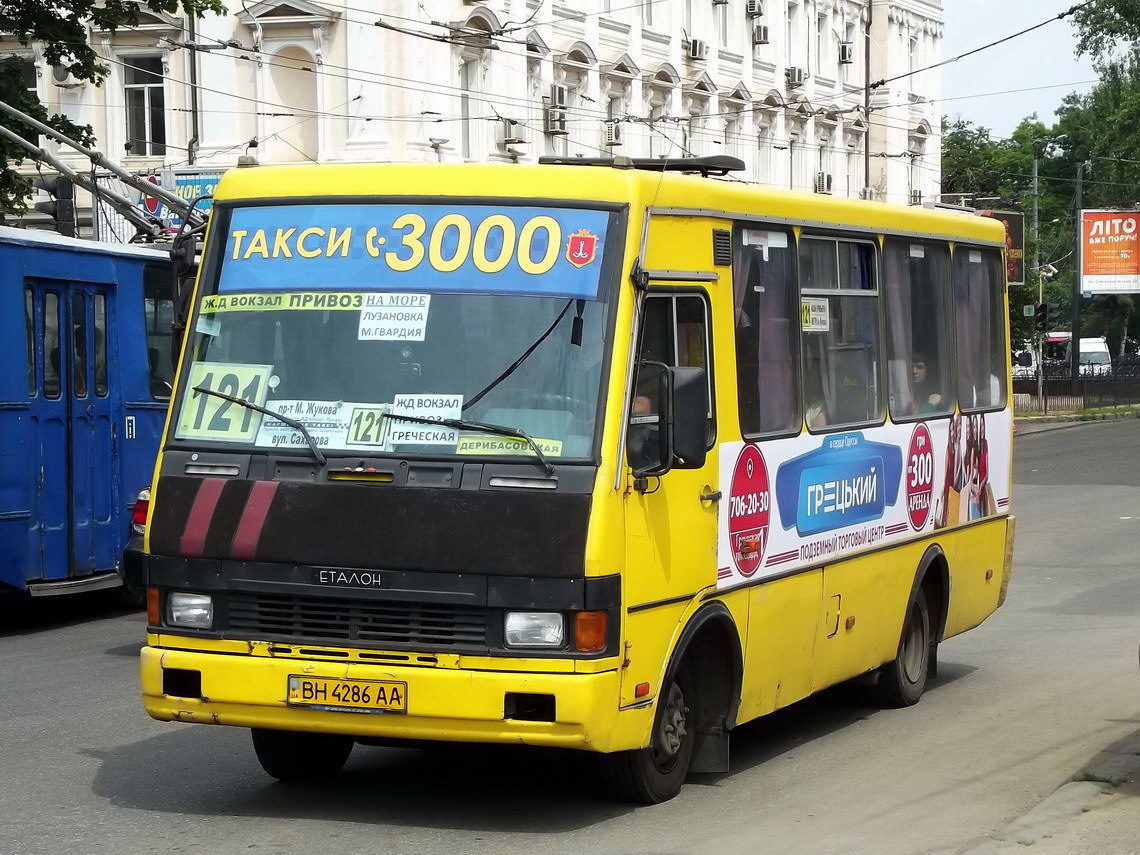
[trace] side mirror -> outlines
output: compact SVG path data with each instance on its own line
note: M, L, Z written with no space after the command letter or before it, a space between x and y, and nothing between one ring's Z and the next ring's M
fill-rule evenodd
M704 369L691 367L671 367L659 362L645 361L638 363L627 438L627 452L631 466L637 476L661 476L673 468L695 469L704 466L707 452L707 379Z
M1018 354L1017 359L1017 364L1021 367L1032 367L1033 361L1032 354L1026 350Z
M704 465L707 453L708 437L708 384L705 370L697 367L675 367L670 369L672 376L672 466L683 469L697 469Z

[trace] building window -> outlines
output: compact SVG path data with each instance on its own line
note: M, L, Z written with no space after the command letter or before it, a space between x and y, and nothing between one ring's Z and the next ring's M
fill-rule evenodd
M657 0L642 0L641 4L643 25L647 27L651 27L655 24L654 17L654 5Z
M729 43L728 10L728 3L723 3L714 7L718 36L722 47L728 47Z
M772 130L772 125L770 121L759 126L757 136L757 148L755 168L755 179L760 182L770 184L772 177L772 164L771 153L773 149Z
M131 156L163 156L166 152L166 140L165 103L162 62L159 56L147 57L128 57L125 61L125 77L124 92L126 108L128 151Z
M827 41L826 37L827 29L827 14L819 14L817 18L816 37L816 70L818 74L823 74L825 70L825 62L827 54Z
M912 75L919 69L919 62L920 40L917 32L912 32L909 39L909 50L908 57L909 71ZM912 78L911 82L913 91L915 82Z
M879 379L879 319L874 252L872 244L805 236L799 243L803 382L805 420L810 431L847 427L879 421L883 413Z
M794 65L794 57L795 53L794 48L796 24L796 20L798 12L798 5L790 2L787 6L787 12L785 20L785 38L787 65Z
M479 75L479 59L467 59L462 61L459 67L461 134L461 154L464 159L471 159L473 155L473 144L472 123L473 115L472 104L473 96L477 91Z

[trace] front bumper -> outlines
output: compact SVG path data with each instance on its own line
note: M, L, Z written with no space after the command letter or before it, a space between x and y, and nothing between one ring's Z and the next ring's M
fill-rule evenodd
M356 737L525 744L584 749L603 752L641 747L647 740L652 717L651 707L619 711L619 676L617 670L592 673L539 673L516 671L485 671L439 666L420 667L172 649L149 646L142 648L140 667L145 710L155 719L350 735ZM326 711L289 706L285 698L290 674L336 678L404 681L407 685L407 714L368 714ZM555 696L555 721L525 721L506 718L505 694L521 692ZM201 672L201 697L181 697L163 694L163 668Z

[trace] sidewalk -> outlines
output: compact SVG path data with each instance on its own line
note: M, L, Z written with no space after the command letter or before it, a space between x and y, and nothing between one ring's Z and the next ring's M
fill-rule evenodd
M1110 421L1131 418L1140 418L1140 404L1111 410L1041 415L1019 415L1015 413L1015 430L1018 435L1024 435L1065 428L1089 422Z
M1034 855L1133 855L1140 851L1140 730L1101 753L1072 781L1062 786L1022 817L1011 823L991 840L969 851L966 855L1023 855L1030 846Z

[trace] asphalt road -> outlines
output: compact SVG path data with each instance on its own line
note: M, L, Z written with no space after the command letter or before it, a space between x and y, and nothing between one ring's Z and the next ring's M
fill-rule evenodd
M940 678L917 707L899 711L870 710L840 696L807 701L734 732L732 772L691 784L670 804L632 810L597 797L590 765L571 755L470 748L433 751L357 748L342 778L318 789L276 785L261 772L244 730L152 722L142 711L137 693L136 656L143 630L143 617L96 599L7 610L0 625L0 855L35 853L273 852L496 853L772 852L777 853L961 853L1037 803L1100 750L1140 728L1140 573L1140 420L1086 425L1017 439L1014 511L1020 517L1015 568L1008 604L981 627L942 646Z

